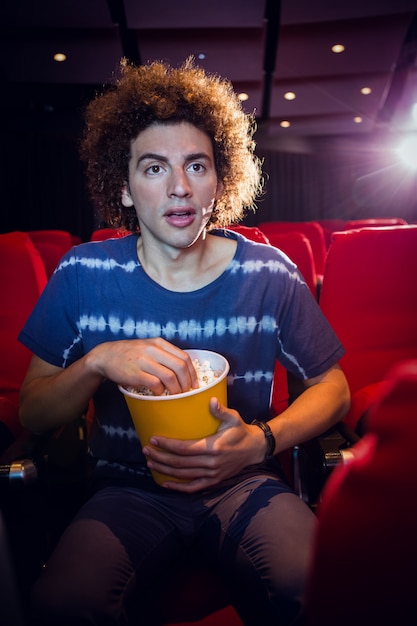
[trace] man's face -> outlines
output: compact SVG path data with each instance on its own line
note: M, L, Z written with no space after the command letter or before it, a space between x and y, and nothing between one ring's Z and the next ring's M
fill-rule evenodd
M150 240L156 243L176 248L185 248L191 246L201 234L210 218L215 200L220 194L221 186L218 182L214 162L213 148L209 136L191 124L185 122L181 123L154 125L141 132L131 146L128 186L122 190L122 202L125 207L134 206L136 211L144 243Z

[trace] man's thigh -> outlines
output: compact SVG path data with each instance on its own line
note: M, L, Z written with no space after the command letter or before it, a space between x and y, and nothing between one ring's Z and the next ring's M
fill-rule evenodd
M87 616L92 615L105 620L110 618L118 620L125 610L127 597L132 589L144 591L158 575L165 562L175 559L182 548L181 536L163 506L155 505L150 497L141 497L139 490L108 488L97 492L82 508L63 534L34 588L34 613L47 620L46 625L60 618L59 624L88 623Z
M295 615L301 609L311 556L316 517L300 498L288 489L281 481L269 474L249 478L226 492L222 497L211 503L213 507L210 519L203 530L201 544L208 557L216 560L217 564L233 585L237 603L247 615L245 623L259 622L261 615L254 612L265 610L264 623L286 623L286 614ZM254 616L249 617L253 608Z

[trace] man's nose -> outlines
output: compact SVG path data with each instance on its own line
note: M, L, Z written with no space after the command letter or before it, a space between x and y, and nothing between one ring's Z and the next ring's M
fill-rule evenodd
M190 195L191 191L191 188L186 174L182 168L177 168L172 171L169 182L168 193L169 196L175 196L182 197Z

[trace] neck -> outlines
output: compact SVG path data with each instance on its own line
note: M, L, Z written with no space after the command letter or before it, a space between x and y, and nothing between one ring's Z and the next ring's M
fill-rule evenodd
M204 271L207 242L205 231L191 246L184 248L175 248L167 246L164 247L153 245L139 236L137 250L139 260L145 272L156 282L162 286L174 291L187 291L194 290L196 284Z
M163 287L172 291L185 292L194 291L205 286L221 275L232 259L236 248L236 242L205 233L189 247L178 249L164 248L149 246L139 236L137 251L139 260L145 272L156 282Z

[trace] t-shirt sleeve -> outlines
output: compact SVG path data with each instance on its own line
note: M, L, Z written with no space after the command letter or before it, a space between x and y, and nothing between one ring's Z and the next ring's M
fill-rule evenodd
M301 284L297 281L293 281L288 287L292 293L286 300L287 304L282 310L278 326L279 330L277 341L278 360L283 364L285 368L297 377L305 380L320 375L339 361L345 351L340 341L306 285Z
M74 257L72 250L63 257L55 273L51 276L35 307L19 335L19 341L40 358L59 367L66 367L82 355L82 341L77 322L79 318L78 307L76 265L73 261Z

